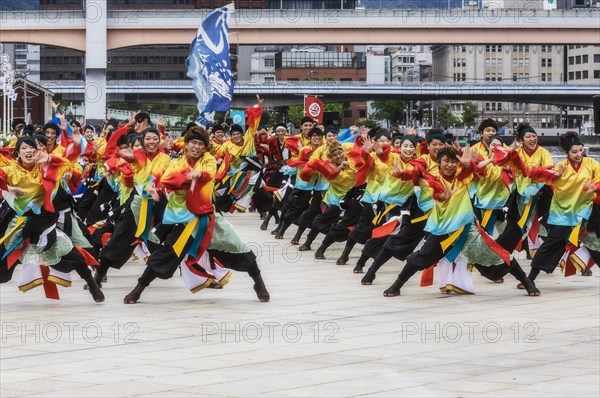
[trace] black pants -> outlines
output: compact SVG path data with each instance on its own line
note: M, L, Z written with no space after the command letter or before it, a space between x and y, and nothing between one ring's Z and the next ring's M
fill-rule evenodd
M312 191L303 190L299 189L294 189L290 195L288 202L284 209L284 222L291 224L298 224L298 221L302 213L310 206L310 202Z
M566 242L573 228L569 226L561 226L551 225L546 239L536 252L531 264L532 269L533 269L550 273L554 271L565 251Z
M318 215L322 214L321 209L321 203L323 195L322 191L313 190L312 193L309 206L300 216L297 223L299 227L311 228L313 222Z

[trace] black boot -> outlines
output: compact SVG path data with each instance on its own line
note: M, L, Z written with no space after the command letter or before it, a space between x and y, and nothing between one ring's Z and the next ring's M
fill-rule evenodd
M306 227L303 227L299 226L297 231L295 235L292 239L291 242L292 245L298 245L304 231L305 231Z
M264 220L260 227L261 230L267 230L270 219L273 216L269 213L264 219Z
M311 245L314 240L319 233L319 231L313 228L308 232L307 238L304 244L297 249L300 251L307 251L311 250Z
M323 241L315 253L315 258L318 259L325 259L325 252L327 248L333 244L334 240L328 235L326 235Z
M88 267L84 265L81 267L76 268L76 271L80 276L86 282L86 290L90 290L89 291L94 301L98 303L105 301L105 296L96 282L94 277L93 277L91 272Z
M107 281L107 272L109 268L110 267L105 264L101 264L95 268L94 281L95 279L96 285L100 288L102 288L102 283ZM84 290L89 290L89 284L85 284L83 287Z
M270 296L267 290L263 280L260 274L259 274L255 276L252 276L252 278L255 284L254 284L253 288L257 294L257 298L262 302L269 302L270 298Z
M105 299L104 295L95 281L90 270L86 264L82 262L76 266L75 270L78 274L86 283L87 288L92 296L95 302L99 303L104 301Z
M141 295L145 288L145 286L144 286L138 282L136 286L129 294L125 296L124 301L125 304L135 304L140 299Z
M342 253L336 262L337 265L346 265L349 259L349 255L355 243L353 240L349 239L346 244Z
M353 270L354 273L363 273L363 268L364 268L369 257L363 254L362 253L354 269Z
M363 277L361 281L362 286L363 285L371 285L374 280L375 280L376 274L376 273L381 266L383 264L379 264L375 261L368 270Z
M400 295L400 290L405 283L418 271L418 268L408 268L405 266L399 275L396 280L389 288L384 291L383 295L386 297L394 297Z
M510 265L510 274L514 276L520 283L519 288L526 290L529 296L539 296L541 293L536 287L533 281L528 277L522 269L517 261L513 259ZM533 274L536 276L539 274L539 270L532 269L532 271L530 275ZM537 273L532 272L537 270Z
M275 235L275 239L283 239L283 236L285 232L289 227L292 224L283 220L282 221L279 226L278 229L277 233Z
M592 276L592 272L589 266L589 264L582 273L582 276Z

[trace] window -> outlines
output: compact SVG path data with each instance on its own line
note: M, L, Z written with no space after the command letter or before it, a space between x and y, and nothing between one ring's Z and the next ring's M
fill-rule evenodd
M594 54L594 63L600 63L600 54Z
M582 63L587 63L589 62L589 58L587 54L586 54L582 56Z
M364 118L368 115L367 114L366 110L359 110L359 118Z
M275 60L270 58L265 58L264 61L264 66L267 67L271 68L275 67Z
M581 71L576 71L575 75L575 79L577 80L581 80Z
M572 56L571 55L568 59L569 65L574 65L575 58Z
M575 60L576 64L581 64L581 55L580 57L579 55L575 57Z
M569 72L569 80L574 80L574 72Z
M600 79L600 70L594 70L594 75L593 73L594 79Z
M589 74L588 70L584 70L582 73L582 78L584 79L588 79L589 75Z
M274 82L275 78L270 76L266 76L264 79L264 82Z

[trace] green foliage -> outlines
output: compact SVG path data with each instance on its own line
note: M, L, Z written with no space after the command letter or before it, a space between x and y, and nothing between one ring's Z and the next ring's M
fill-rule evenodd
M178 126L184 126L188 123L195 120L198 116L198 111L196 105L179 105L176 110L176 116L179 117L179 121Z
M405 109L405 102L397 100L390 100L386 101L373 101L372 106L376 111L369 115L371 119L380 120L386 120L393 124L402 124L405 119L404 111Z
M465 126L471 127L475 126L475 125L479 112L476 104L470 101L466 101L463 105L462 120Z
M438 111L437 117L437 121L439 125L444 128L448 128L452 126L462 125L462 121L459 117L455 116L451 113L449 104L444 104Z
M361 126L363 125L367 127L372 128L376 127L379 125L378 122L372 119L366 118L358 118L354 123L355 126Z
M292 105L288 107L287 112L288 118L295 126L299 126L301 120L303 116L304 118L304 109L303 105Z

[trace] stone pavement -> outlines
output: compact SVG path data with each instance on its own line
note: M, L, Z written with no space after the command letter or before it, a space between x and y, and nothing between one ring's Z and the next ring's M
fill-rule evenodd
M0 349L0 396L75 397L89 396L202 397L244 396L261 397L318 396L329 397L410 397L417 396L540 397L563 396L599 397L600 327L599 272L596 266L592 277L573 276L567 279L557 273L538 277L542 297L526 297L509 277L503 285L496 285L474 274L477 295L442 295L435 287L419 288L419 277L409 282L399 298L384 298L381 293L395 278L401 265L397 260L383 266L373 286L360 286L360 276L352 274L353 265L334 265L342 246L329 250L327 261L314 261L313 252L300 253L286 241L275 241L268 231L260 231L257 214L236 214L228 216L241 236L257 254L272 300L269 304L257 302L249 276L236 272L224 290L206 289L192 296L178 276L168 281L158 280L145 291L138 305L124 305L122 301L144 268L136 261L111 274L103 290L108 300L96 305L77 279L69 289L61 289L61 301L45 300L41 287L22 295L17 289L16 279L0 287L2 339ZM356 261L359 252L355 250L350 261Z

